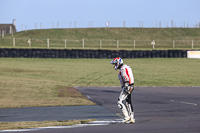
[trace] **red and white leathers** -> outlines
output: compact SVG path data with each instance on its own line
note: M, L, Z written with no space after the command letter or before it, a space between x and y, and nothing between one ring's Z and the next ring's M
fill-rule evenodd
M122 114L123 113L125 117L123 122L128 123L135 123L134 114L132 105L131 100L131 92L132 92L134 88L133 84L134 86L134 78L131 67L127 65L123 65L123 63L119 68L119 72L118 77L120 81L122 88L120 95L118 99L118 107L122 110Z
M120 81L122 87L124 87L126 82L130 83L129 84L129 85L133 85L134 83L134 79L132 71L133 70L129 67L131 66L126 65L122 65L120 69L119 70L118 78Z

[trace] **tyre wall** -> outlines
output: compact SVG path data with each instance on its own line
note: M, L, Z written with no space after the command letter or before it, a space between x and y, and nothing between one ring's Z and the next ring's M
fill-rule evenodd
M186 58L187 56L187 51L185 50L131 50L133 51L125 50L90 50L72 49L73 50L65 49L23 49L5 48L1 48L0 51L0 57L14 57L33 58L113 58L117 57L126 58Z

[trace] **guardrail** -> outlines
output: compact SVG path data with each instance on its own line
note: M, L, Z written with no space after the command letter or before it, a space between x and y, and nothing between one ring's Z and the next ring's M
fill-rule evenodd
M44 39L26 38L1 38L0 41L0 47L3 48L59 48L63 49L70 48L83 48L89 49L87 48L104 49L132 49L130 50L139 49L200 49L200 40L106 40L102 39L96 40L81 39L77 40L63 39L52 39L48 38Z

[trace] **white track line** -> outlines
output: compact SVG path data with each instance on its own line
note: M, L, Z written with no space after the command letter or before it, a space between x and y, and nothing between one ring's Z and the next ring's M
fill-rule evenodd
M183 104L186 104L196 106L199 104L187 102L181 101L170 100L171 102L175 102Z
M94 126L107 125L121 123L122 120L120 119L116 120L110 121L96 121L86 124L80 124L69 126L57 126L43 127L28 129L24 129L8 130L0 130L0 132L22 132L31 131L35 131L47 129L54 129L58 128L56 129L69 128L78 128L85 127Z

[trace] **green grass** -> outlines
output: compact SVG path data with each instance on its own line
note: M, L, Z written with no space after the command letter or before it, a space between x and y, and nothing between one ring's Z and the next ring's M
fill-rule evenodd
M88 100L78 92L71 87L78 86L120 86L117 76L118 72L114 70L110 64L111 59L41 59L33 58L35 59L17 58L0 58L0 108L17 107L42 106L55 106L78 105L91 105L95 104ZM199 68L200 64L200 60L196 59L178 58L173 59L167 58L153 58L151 59L124 59L124 62L132 67L135 79L135 86L200 86L200 82L199 81L200 77Z
M104 39L125 40L188 40L186 39L191 40L200 39L200 28L79 28L75 29L52 29L38 30L34 30L19 32L14 35L17 38L38 38L43 39L41 38L47 39L45 38L58 39L69 39L74 40L83 39L88 39L97 40Z
M78 124L84 124L94 121L94 119L89 119L85 120L74 120L58 121L30 121L14 122L0 122L0 130L5 130L20 129L26 129L35 128L42 127L57 126L68 126Z
M5 38L0 38L0 48L7 47L13 47L13 42L12 37L16 38L15 43L16 41L16 48L29 48L27 41L30 37L31 41L31 48L47 48L47 38L51 39L50 40L50 48L59 48L61 49L65 48L65 39L67 40L66 44L67 46L66 48L82 48L82 39L86 40L85 41L85 48L93 49L99 49L100 47L100 40L102 40L102 46L101 48L106 49L117 49L117 40L119 40L119 49L133 49L133 40L135 40L135 49L153 49L151 44L152 40L156 41L155 49L173 49L173 40L175 40L175 49L191 49L191 41L193 40L194 45L194 49L200 49L200 28L76 28L72 29L52 29L36 30L24 31L16 33L12 36L10 35L6 35Z

